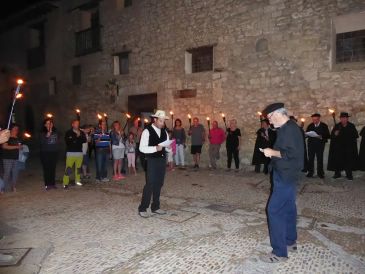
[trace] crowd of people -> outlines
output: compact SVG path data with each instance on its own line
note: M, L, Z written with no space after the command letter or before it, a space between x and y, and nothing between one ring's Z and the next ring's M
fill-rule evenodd
M70 176L73 176L75 185L82 186L82 179L91 179L89 162L94 153L96 176L96 182L109 182L110 178L115 181L123 180L127 175L137 175L137 161L145 170L145 153L140 152L140 143L143 130L140 119L135 119L131 128L126 132L119 121L114 121L109 130L107 120L100 120L96 129L91 125L80 126L80 121L76 119L71 122L71 127L65 134L66 155L65 172L63 178L63 188L68 189L70 181ZM315 172L320 179L325 177L323 161L323 156L326 143L330 140L328 163L328 170L335 172L333 178L341 178L341 171L345 171L347 179L353 180L353 170L365 170L365 127L358 133L353 123L349 121L350 115L342 111L339 123L335 124L331 132L327 124L321 121L321 115L315 112L311 117L312 121L305 130L302 122L301 129L304 139L303 172L307 173L307 178L312 178ZM242 143L242 136L235 119L230 120L224 129L220 127L217 120L212 121L212 127L206 130L197 117L194 117L191 124L186 132L181 119L175 119L173 128L169 129L164 125L169 137L172 141L171 151L166 152L167 166L169 170L186 167L186 146L188 135L191 139L190 153L193 159L193 168L198 171L200 164L200 158L203 148L206 143L209 157L209 165L211 169L218 169L217 162L220 158L221 147L225 142L227 157L226 170L230 172L233 160L236 172L240 167L240 159L239 154ZM45 118L40 136L40 158L43 169L44 183L47 190L56 188L56 168L59 157L61 140L52 118ZM10 129L10 139L2 145L3 178L0 182L1 194L5 191L16 191L16 182L20 170L19 161L24 144L19 135L19 125L13 124ZM269 173L270 158L265 156L260 150L273 147L277 137L277 131L272 125L267 117L261 119L261 126L256 133L256 139L252 161L255 172ZM107 171L110 158L113 162L113 175L108 177ZM357 137L362 136L360 151L357 150ZM294 117L289 116L291 120L298 122ZM314 165L316 158L316 169Z

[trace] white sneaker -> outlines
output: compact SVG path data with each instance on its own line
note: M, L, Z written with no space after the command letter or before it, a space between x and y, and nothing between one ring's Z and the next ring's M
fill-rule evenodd
M159 214L160 215L164 215L168 213L164 210L160 209L157 210L151 212L157 214Z
M79 186L80 186L84 185L80 182L76 182L75 184Z
M139 216L144 217L142 218L147 218L151 217L151 214L150 213L145 211L141 211L140 213L139 211Z
M109 182L111 181L107 178L103 178L101 181L105 183Z

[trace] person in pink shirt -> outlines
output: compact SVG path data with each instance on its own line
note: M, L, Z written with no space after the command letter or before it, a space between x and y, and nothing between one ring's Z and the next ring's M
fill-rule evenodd
M209 136L208 136L210 144L209 146L209 150L210 164L212 169L216 169L217 167L216 162L220 157L220 149L221 145L225 140L225 133L223 129L218 127L218 123L217 121L213 121L212 126L213 124L213 128L209 130Z

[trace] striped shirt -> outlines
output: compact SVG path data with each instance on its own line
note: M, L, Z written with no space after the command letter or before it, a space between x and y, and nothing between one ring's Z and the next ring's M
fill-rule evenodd
M93 139L95 142L95 147L98 148L108 148L110 147L111 139L109 133L105 132L102 132L102 131L98 129L98 131L97 129L93 135ZM100 140L98 143L97 141L100 139Z

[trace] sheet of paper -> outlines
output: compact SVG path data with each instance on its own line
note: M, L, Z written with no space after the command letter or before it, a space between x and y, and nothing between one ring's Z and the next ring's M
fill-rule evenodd
M310 132L306 132L305 135L309 137L318 137L316 138L320 137L317 133L313 131L308 131Z
M165 147L169 147L171 145L172 141L173 140L167 140L163 142L158 144L160 146Z
M262 152L263 152L265 151L261 148L258 149Z

